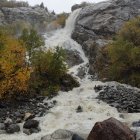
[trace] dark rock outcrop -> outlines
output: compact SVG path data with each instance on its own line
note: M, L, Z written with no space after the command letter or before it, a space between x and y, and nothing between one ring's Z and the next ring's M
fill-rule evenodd
M63 91L69 91L76 87L79 87L79 84L75 78L68 74L65 74L62 78L61 76L60 83L62 92Z
M26 121L23 126L23 132L28 135L31 135L33 133L37 133L41 131L40 127L39 126L39 121L35 120L30 120L30 119Z
M39 126L39 122L36 120L28 120L24 123L23 128L27 129L36 128Z
M135 140L135 136L133 132L125 125L119 121L113 118L111 118L102 122L97 122L90 133L87 140Z
M90 62L90 74L94 74L94 65L97 57L99 53L100 48L104 46L110 42L113 35L115 35L125 22L139 15L140 15L140 10L139 12L140 6L140 1L138 0L109 0L111 1L106 1L95 4L89 4L91 5L85 7L81 10L76 22L75 28L72 35L72 38L82 45L83 49L88 57Z

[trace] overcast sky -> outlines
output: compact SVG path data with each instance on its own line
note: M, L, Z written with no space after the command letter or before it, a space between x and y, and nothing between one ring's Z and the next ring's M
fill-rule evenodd
M31 5L40 4L42 1L46 7L47 6L49 10L53 10L57 13L60 13L64 11L66 12L70 12L71 8L71 6L77 3L77 4L83 2L83 1L90 2L95 2L93 3L103 1L105 0L23 0L25 1L29 1L27 2ZM22 0L17 0L20 1L24 1Z

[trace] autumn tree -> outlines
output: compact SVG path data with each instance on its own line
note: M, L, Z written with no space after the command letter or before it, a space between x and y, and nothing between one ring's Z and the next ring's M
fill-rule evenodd
M20 45L20 44L17 39L15 39L8 35L0 31L0 98L8 97L12 97L12 98L18 94L21 94L26 93L26 92L28 88L28 81L30 77L30 71L28 67L26 66L25 57L25 53L26 51L24 47Z

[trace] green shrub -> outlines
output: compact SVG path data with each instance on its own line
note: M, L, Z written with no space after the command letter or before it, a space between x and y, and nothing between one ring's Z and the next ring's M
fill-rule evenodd
M114 41L107 46L104 50L107 50L101 53L103 54L105 52L105 53L108 57L107 59L107 63L102 65L103 66L107 64L108 66L105 68L104 66L99 72L101 76L102 74L102 76L106 74L106 77L110 79L110 80L114 80L130 84L134 86L140 87L140 19L139 17L137 18L132 20L126 23L119 32L116 37ZM100 63L100 62L101 61L97 62Z
M48 95L51 91L56 92L60 89L60 79L65 73L66 75L67 69L66 64L64 62L64 50L58 47L57 46L56 51L52 52L54 51L49 50L46 52L40 50L35 52L32 57L31 62L32 62L32 66L34 69L33 76L34 80L30 80L32 81L32 85L31 85L34 89L34 87L38 89L45 89L45 92L46 90ZM39 80L35 80L36 77Z

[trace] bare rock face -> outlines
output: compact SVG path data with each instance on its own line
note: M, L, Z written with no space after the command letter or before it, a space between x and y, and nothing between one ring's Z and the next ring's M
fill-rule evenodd
M66 56L66 61L69 67L70 67L83 63L83 61L81 57L80 56L79 52L75 50L76 51L69 50L65 50Z
M131 19L140 15L140 0L108 0L110 1L106 1L95 4L91 4L81 9L79 16L77 18L75 28L72 35L72 38L82 45L83 49L85 52L90 61L90 67L93 67L95 60L96 62L96 57L98 54L98 49L99 49L107 44L111 39L113 35L115 35L125 22ZM90 68L91 72L90 74L94 74L94 68ZM95 50L95 46L96 44L97 48ZM92 54L91 52L92 49Z
M73 11L77 9L85 7L89 5L89 3L85 2L80 3L82 4L76 4L71 7L71 11Z
M76 27L73 33L73 38L80 43L83 43L83 42L88 40L90 38L94 39L97 38L106 37L116 33L118 31L125 21L127 21L132 18L138 16L140 13L139 9L140 7L140 1L138 0L132 0L134 1L128 0L111 0L113 1L109 1L101 2L96 4L92 4L82 9L77 19L76 23ZM81 39L83 40L80 42L79 41ZM85 37L81 36L84 35ZM83 39L84 37L84 41Z
M42 22L49 21L51 18L55 18L53 17L55 16L50 13L44 8L42 8L38 6L39 7L20 7L12 8L4 7L0 8L0 22L1 26L3 24L9 24L13 23L17 21L23 21L27 22L26 21L32 24L33 26L33 24L44 23Z
M102 122L97 122L90 133L87 140L134 140L136 139L134 133L125 125L119 121L113 118L111 118Z

